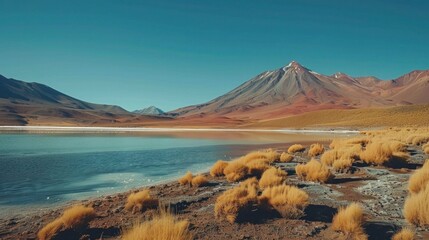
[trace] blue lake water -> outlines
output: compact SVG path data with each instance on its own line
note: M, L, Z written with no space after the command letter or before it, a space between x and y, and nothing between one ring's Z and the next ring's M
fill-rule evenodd
M145 135L115 135L49 134L0 134L0 214L14 213L25 207L39 208L56 206L67 201L125 191L129 189L157 183L179 177L189 170L193 172L207 171L214 162L219 159L231 159L251 150L258 148L257 144L268 144L286 142L298 138L303 140L314 139L310 136L294 136L283 134L266 135L258 134L232 136L228 134L219 134L204 136L198 134L186 135L151 134Z

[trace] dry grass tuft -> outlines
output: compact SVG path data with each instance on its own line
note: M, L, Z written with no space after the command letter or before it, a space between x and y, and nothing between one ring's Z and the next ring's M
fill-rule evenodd
M256 177L245 181L238 186L234 188L230 189L226 191L216 199L215 208L214 212L216 218L222 220L226 220L231 223L242 221L246 220L246 216L250 213L254 205L257 204L257 196L258 190Z
M318 161L314 159L313 159L308 162L309 163L304 164L300 164L296 166L295 171L296 169L296 174L302 179L306 181L320 182L325 183L333 179L335 177L334 176L326 166L322 164Z
M408 144L417 145L421 145L429 142L429 134L415 134L417 135L412 135L407 138L406 141Z
M285 163L290 162L294 159L294 156L285 152L283 152L280 156L280 162L281 162Z
M248 174L248 167L240 161L236 160L231 162L230 162L226 168L224 169L224 173L226 177L226 179L230 182L236 182L241 180L245 178Z
M224 169L228 166L228 162L222 160L218 160L212 167L210 171L210 175L214 177L221 176L225 175L224 174Z
M137 224L131 229L125 232L121 238L123 240L166 240L164 239L173 240L191 240L194 238L189 230L188 231L189 223L187 220L183 220L179 221L175 216L170 213L165 212L161 212L160 216L155 216L152 220Z
M341 158L343 159L336 160L332 165L334 171L339 172L346 172L352 167L354 160L350 158Z
M287 173L279 168L271 167L263 173L261 178L259 181L259 185L261 188L265 188L273 186L281 185L286 179Z
M410 192L414 194L418 193L426 188L429 182L429 158L422 167L414 172L411 176L409 180L408 188Z
M429 143L428 143L424 145L423 144L422 149L424 153L429 155Z
M396 141L391 141L387 140L385 141L374 141L369 143L364 151L360 155L361 159L368 164L372 164L379 165L388 164L392 160L396 160L399 158L403 159L405 162L408 156L404 151L406 151L406 145L400 142Z
M237 160L240 161L244 164L246 164L252 161L257 159L266 161L267 163L271 163L275 161L279 160L280 156L275 150L271 149L268 149L264 150L251 152L242 157Z
M350 159L354 160L357 159L362 151L362 147L359 145L347 145L340 149L335 149L329 150L323 153L321 157L321 162L326 165L328 166L332 166L335 161L342 159Z
M315 157L323 153L324 151L324 146L322 144L316 143L311 145L308 152L308 156L313 157Z
M415 194L411 194L406 200L404 206L404 215L406 220L411 223L418 226L428 226L429 224L429 182L424 189Z
M248 169L248 175L260 177L270 166L264 159L256 159L252 161L247 163L246 166Z
M289 218L293 219L298 218L303 216L305 207L309 204L309 198L308 194L304 191L298 188L293 186L284 185L275 186L266 188L262 193L259 199L262 206L270 207L276 210L282 217Z
M305 148L303 145L299 144L294 144L289 147L287 152L291 154L294 153L298 152L302 152L306 149Z
M403 228L403 229L395 234L392 238L392 240L414 240L415 238L415 232L408 228Z
M334 216L332 224L332 229L336 231L340 231L348 236L347 240L352 237L355 239L367 239L367 237L363 230L362 225L364 220L363 211L360 205L356 203L352 203L345 208L340 208L337 214Z
M153 209L158 207L159 205L159 201L157 198L153 198L150 194L150 190L146 189L139 192L133 193L132 193L128 196L127 201L125 205L125 209L129 211L131 210L134 213L138 211L142 212L148 209Z
M63 215L59 218L56 219L48 224L39 231L37 235L40 240L48 240L53 238L60 232L68 229L72 229L76 231L82 231L87 228L90 221L95 218L96 214L93 208L79 205L70 208L64 211Z
M209 181L208 180L205 176L201 175L197 175L197 176L193 178L191 183L193 187L200 187L208 185Z
M178 180L181 185L187 185L191 186L193 177L192 173L189 170L183 177Z

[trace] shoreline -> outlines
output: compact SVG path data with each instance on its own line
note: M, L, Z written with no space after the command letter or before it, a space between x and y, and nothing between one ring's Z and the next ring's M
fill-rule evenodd
M329 133L336 134L356 134L360 132L359 130L343 129L292 129L268 129L224 128L168 128L156 127L158 128L150 127L75 127L53 126L0 126L0 132L16 131L20 132L27 131L48 131L59 132L82 133L115 133L128 132L132 133L137 132L245 132L278 133L296 133L325 134Z

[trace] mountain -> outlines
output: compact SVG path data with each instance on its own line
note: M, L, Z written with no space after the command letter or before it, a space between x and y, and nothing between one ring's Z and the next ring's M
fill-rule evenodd
M325 109L346 109L393 106L415 104L429 103L429 95L425 93L429 92L429 71L415 71L393 80L385 81L372 77L365 77L355 78L340 72L329 76L320 74L309 69L294 61L293 61L284 67L271 71L265 71L229 92L206 103L181 108L170 112L182 118L199 118L216 115L233 118L246 119L265 119L297 114Z
M113 125L121 123L132 124L132 122L140 122L154 119L151 117L140 117L128 112L119 106L89 103L72 97L58 91L43 84L26 82L8 78L0 75L0 125L27 125L25 124L37 125Z
M144 115L164 115L165 113L165 112L158 108L154 106L152 106L138 110L133 111L133 113Z

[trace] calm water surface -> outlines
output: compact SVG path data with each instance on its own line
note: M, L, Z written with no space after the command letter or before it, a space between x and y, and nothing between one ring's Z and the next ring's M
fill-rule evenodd
M40 209L59 205L67 201L125 191L131 188L148 185L176 178L182 175L187 171L198 172L207 171L216 160L233 158L253 149L258 149L257 144L267 144L289 142L296 139L305 140L314 139L314 136L304 135L293 136L289 134L229 134L215 133L205 134L201 133L163 134L150 133L129 136L125 135L39 134L0 134L0 214L4 215L17 212L28 207ZM331 137L319 135L316 139L327 139Z

